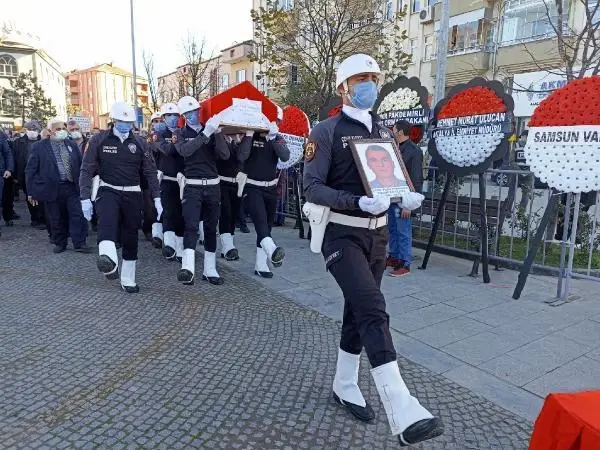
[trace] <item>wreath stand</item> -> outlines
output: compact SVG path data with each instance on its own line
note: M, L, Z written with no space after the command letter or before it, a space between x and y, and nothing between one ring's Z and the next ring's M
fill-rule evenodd
M481 257L483 280L486 284L490 283L489 268L488 245L488 230L486 208L486 186L484 173L478 173L479 181L480 221L480 237ZM426 270L429 259L434 246L437 233L440 224L452 181L455 177L453 174L447 173L447 177L434 222L431 232L423 261L419 269ZM477 262L476 260L471 274L475 274Z

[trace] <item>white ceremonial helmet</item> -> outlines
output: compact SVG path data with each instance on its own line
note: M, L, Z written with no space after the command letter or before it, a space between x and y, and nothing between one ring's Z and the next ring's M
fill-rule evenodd
M167 103L163 105L162 105L160 109L160 115L163 116L167 114L175 114L179 115L179 110L177 105L173 103Z
M371 73L380 74L381 72L379 65L371 56L364 54L356 54L347 58L340 63L337 69L336 76L336 90L347 80L353 76L362 73Z
M162 118L162 114L159 112L154 112L151 116L151 121L153 121L153 120Z
M136 122L136 116L134 108L130 105L124 102L116 102L111 106L110 110L109 115L111 119L126 122Z
M184 96L178 101L177 106L180 115L182 115L186 113L200 108L199 102L194 98L190 96Z

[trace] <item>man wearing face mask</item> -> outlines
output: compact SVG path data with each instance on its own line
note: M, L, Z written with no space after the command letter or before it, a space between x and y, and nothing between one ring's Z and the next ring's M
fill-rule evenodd
M333 397L359 420L368 421L374 419L374 412L366 402L357 384L361 351L364 347L372 368L371 372L388 418L392 434L397 435L401 445L409 445L436 437L443 433L443 425L409 393L400 373L389 327L389 318L380 285L386 264L387 226L387 211L390 205L389 198L368 198L348 143L349 140L392 138L390 132L377 122L370 111L378 96L377 84L380 72L377 62L368 55L356 54L341 62L336 73L336 87L343 100L341 113L322 122L314 127L305 151L304 190L307 202L303 209L313 224L319 224L319 214L330 208L327 225L323 234L312 233L311 250L323 252L326 267L343 291L345 300L341 338L338 353L337 366L333 384ZM401 207L411 210L416 209L422 200L421 194L412 193L402 198Z
M19 186L22 191L27 199L28 191L25 176L25 169L32 146L40 140L40 135L41 127L39 123L35 121L29 121L25 123L23 136L16 139L13 143L16 155L16 178ZM31 222L31 227L42 229L46 229L46 222L42 203L35 206L27 202L28 209L30 214Z
M204 256L203 279L215 285L220 285L224 283L216 268L216 239L217 225L220 214L220 181L217 169L216 161L230 158L230 149L219 129L220 120L218 116L211 117L204 126L200 123L199 111L200 105L194 97L184 96L177 103L179 113L184 116L186 124L184 128L176 131L173 135L175 149L184 159L184 177L180 177L180 195L182 199L182 210L185 226L183 246L182 268L178 273L178 280L184 284L193 284L195 275L195 249L197 244L200 219L204 220Z
M123 290L128 293L136 293L140 290L136 282L136 263L138 255L138 230L140 225L142 204L141 183L142 177L147 181L159 218L162 212L156 167L150 150L142 139L133 135L132 131L135 120L135 110L124 102L116 102L110 109L110 118L115 122L112 127L93 136L84 155L80 178L81 196L81 207L87 220L91 220L92 208L92 201L95 201L98 218L98 240L99 254L96 267L110 280L118 278L118 260L115 242L119 240L122 247L122 260L120 283Z
M177 127L180 116L177 105L173 103L167 103L162 106L159 113L162 121L156 124L149 138L150 146L156 155L161 193L161 200L164 207L164 212L162 218L162 224L164 239L162 254L169 261L182 261L183 249L184 224L178 179L178 174L183 174L184 168L184 158L176 152L173 140L173 133L177 131Z
M40 202L44 202L49 221L54 247L54 253L61 253L65 251L67 246L67 237L70 235L75 251L88 253L89 249L86 244L87 229L79 201L79 175L81 164L81 154L76 144L68 138L66 123L59 119L54 119L48 124L49 139L42 140L33 146L26 167L26 184L28 188L28 202L35 206Z
M241 199L238 195L238 184L237 177L244 162L248 158L251 147L251 138L255 132L252 131L245 132L246 140L242 139L243 134L227 135L226 140L230 149L230 158L226 160L221 160L217 161L217 167L219 175L221 188L221 212L219 220L219 232L221 243L221 257L229 261L239 260L239 253L234 244L233 238L240 208Z
M67 122L67 130L69 134L70 139L72 139L77 145L82 156L87 142L87 141L82 134L80 128L79 124L75 120L71 120Z

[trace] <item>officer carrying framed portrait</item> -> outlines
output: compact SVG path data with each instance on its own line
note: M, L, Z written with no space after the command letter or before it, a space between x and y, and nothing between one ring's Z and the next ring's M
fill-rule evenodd
M389 197L392 202L401 201L402 196L409 192L414 192L414 188L394 139L366 139L364 140L350 140L349 144L363 184L368 197L382 196Z

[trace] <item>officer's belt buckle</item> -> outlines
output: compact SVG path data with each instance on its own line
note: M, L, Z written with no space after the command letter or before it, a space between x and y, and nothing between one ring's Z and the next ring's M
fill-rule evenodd
M370 230L374 230L377 229L378 218L374 217L376 218L371 217L369 220L367 228Z

